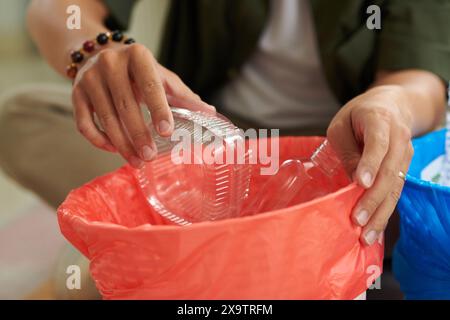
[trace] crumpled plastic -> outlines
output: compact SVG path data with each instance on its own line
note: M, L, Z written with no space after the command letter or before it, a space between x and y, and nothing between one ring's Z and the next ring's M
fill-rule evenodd
M401 231L399 240L394 251L393 262L394 272L404 294L407 299L450 299L450 188L420 179L422 170L432 161L445 153L445 136L446 130L440 130L414 140L413 145L415 152L409 170L404 188L398 206L401 222L400 226Z
M334 192L317 199L284 209L251 216L211 222L202 222L183 227L170 224L152 210L139 188L132 167L126 166L99 178L71 192L58 210L58 218L62 234L90 260L90 272L104 299L353 299L368 289L374 268L382 272L383 244L378 242L368 248L359 241L361 230L350 221L351 210L364 191L341 172L332 182L316 181L318 187L331 188ZM324 139L317 137L280 137L280 163L286 159L298 157L309 157ZM250 198L268 176L259 176L256 164L251 186Z

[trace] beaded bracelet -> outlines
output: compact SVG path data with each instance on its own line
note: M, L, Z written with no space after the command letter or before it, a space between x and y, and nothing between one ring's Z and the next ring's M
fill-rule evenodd
M95 39L84 42L82 47L78 50L71 52L70 56L72 62L67 66L66 71L67 76L72 79L76 77L78 70L77 64L81 63L84 59L86 54L91 54L95 51L96 47L96 42L99 46L103 46L107 44L109 40L116 42L122 42L126 45L130 44L135 43L135 39L125 37L122 32L117 30L118 31L99 33Z

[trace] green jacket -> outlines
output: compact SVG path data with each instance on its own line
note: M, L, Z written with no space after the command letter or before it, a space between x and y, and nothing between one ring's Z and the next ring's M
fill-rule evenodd
M363 91L373 82L375 71L381 69L393 70L410 69L421 69L430 71L445 79L450 80L450 29L448 23L450 15L450 0L444 0L311 0L321 58L329 85L342 104ZM177 74L195 91L206 98L237 74L240 68L254 51L268 17L270 0L172 0L171 6L165 28L159 61ZM111 15L116 26L126 29L134 0L104 0L109 7ZM381 30L369 30L366 26L367 15L366 8L371 4L380 5L382 18Z

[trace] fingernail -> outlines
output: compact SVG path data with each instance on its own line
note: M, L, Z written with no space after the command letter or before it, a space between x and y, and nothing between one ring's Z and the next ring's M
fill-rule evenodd
M378 242L381 246L383 243L384 237L384 233L383 232L381 233L380 234L378 238Z
M155 153L153 149L152 148L148 146L144 146L142 149L142 156L145 161L149 161L153 159Z
M203 101L201 101L201 107L202 107L204 112L216 113L217 110L216 109L214 106L207 103Z
M372 182L372 176L370 172L366 171L362 174L361 180L364 186L364 187L369 188L371 186Z
M131 156L129 160L130 163L134 168L139 169L144 165L144 162L138 158L134 156Z
M367 245L371 245L377 240L378 236L377 232L373 230L371 230L365 234L364 239Z
M368 211L363 209L364 210L361 210L357 213L356 218L357 221L360 226L365 226L367 224L369 217Z
M107 151L114 152L116 151L116 149L112 144L108 143L107 142L104 146L104 147Z
M170 133L171 126L169 122L166 120L162 120L159 122L158 129L159 133L164 134Z

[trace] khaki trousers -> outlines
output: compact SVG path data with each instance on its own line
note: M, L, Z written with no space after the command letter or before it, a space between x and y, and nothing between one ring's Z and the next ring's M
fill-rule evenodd
M5 173L24 187L32 191L52 206L56 208L64 199L69 191L87 182L93 178L118 168L124 162L118 155L105 152L97 149L89 144L77 131L72 115L71 92L70 86L50 84L41 84L22 87L9 93L0 100L0 165Z

